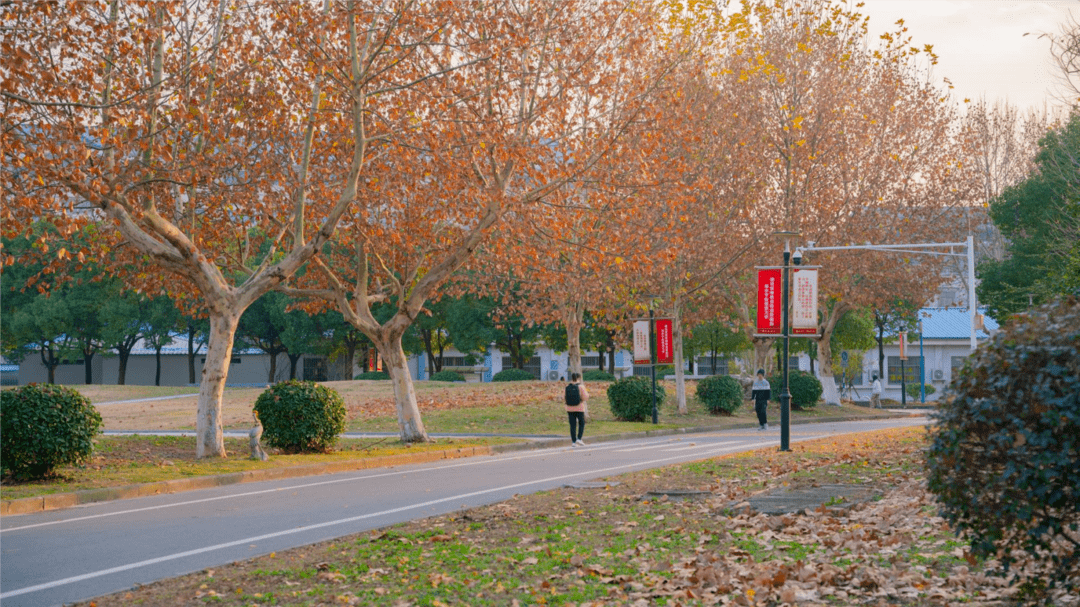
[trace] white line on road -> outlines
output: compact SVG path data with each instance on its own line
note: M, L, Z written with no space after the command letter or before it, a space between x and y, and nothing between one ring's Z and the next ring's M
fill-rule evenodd
M702 444L693 444L689 446L670 448L661 448L665 452L675 452L693 450L699 450L721 446L716 443L704 443ZM724 443L725 446L733 446L737 447L746 444L752 444L759 441L752 441L748 443L744 441L745 442L733 443Z
M117 573L214 551L280 537L397 513L497 492L584 476L592 476L638 466L648 466L681 459L682 455L648 461L626 464L600 469L556 476L477 491L363 515L284 530L159 557L23 588L0 594L0 600ZM739 447L727 447L716 452L731 450ZM761 445L766 446L764 440Z
M472 459L457 463L414 470L401 470L340 479L327 480L277 488L246 492L159 505L98 514L0 529L0 534L12 531L17 531L74 522L190 505L284 491L289 491L327 485L358 481L411 473L442 470L501 462L510 459L525 459L545 456L568 451L569 447L556 450L543 450L528 454L514 453L482 459ZM603 446L586 448L585 453L613 449L618 445Z

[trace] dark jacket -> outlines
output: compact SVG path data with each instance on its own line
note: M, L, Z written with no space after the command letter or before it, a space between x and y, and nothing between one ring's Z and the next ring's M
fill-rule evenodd
M766 405L771 395L771 386L767 380L755 380L752 387L752 397L758 405Z

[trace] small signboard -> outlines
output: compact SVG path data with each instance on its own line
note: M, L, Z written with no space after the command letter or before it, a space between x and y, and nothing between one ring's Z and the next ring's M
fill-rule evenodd
M672 364L674 361L673 348L673 321L670 319L656 319L656 325L657 347L657 364Z
M643 365L647 365L652 363L650 349L650 341L649 320L634 321L633 328L633 344L634 364Z
M817 269L793 268L793 284L792 335L818 335L818 278Z

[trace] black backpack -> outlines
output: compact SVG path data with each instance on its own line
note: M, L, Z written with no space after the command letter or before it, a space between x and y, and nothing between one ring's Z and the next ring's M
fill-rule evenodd
M567 406L575 406L581 404L581 396L578 384L574 383L566 385L565 392L565 401Z

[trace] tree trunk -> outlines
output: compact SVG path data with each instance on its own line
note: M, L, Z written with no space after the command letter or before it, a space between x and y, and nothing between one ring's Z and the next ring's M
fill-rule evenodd
M189 384L193 385L196 383L195 364L195 353L194 344L195 330L193 327L189 327L188 332L188 366Z
M270 356L270 363L268 375L268 383L272 385L276 382L276 376L277 368L276 361L277 363L278 352L274 351L267 352Z
M615 346L613 333L609 331L608 336L607 349L608 347L608 357L609 373L614 376L615 372Z
M39 351L43 366L45 366L47 370L47 383L51 385L55 383L55 370L58 365L58 361L51 347L42 347ZM48 356L46 356L46 352L48 352Z
M356 344L350 344L347 346L346 373L346 379L350 380L353 379L353 370L355 362L355 356Z
M90 352L88 353L84 351L84 382L87 386L93 384L92 362L95 352Z
M821 328L822 335L817 344L820 372L820 377L823 387L823 398L827 404L840 406L840 393L835 381L832 362L831 337L840 318L848 311L848 307L842 302L837 302L826 314Z
M751 371L755 374L758 369L764 369L767 377L771 375L772 365L771 366L772 355L771 350L776 340L775 338L754 338L752 342L754 351L754 369Z
M436 369L435 362L434 351L433 351L431 331L423 329L419 330L423 340L425 351L427 355L427 364L429 377L438 371L440 369Z
M289 380L296 380L296 373L297 365L302 355L294 355L290 353L287 353L290 363L290 367Z
M683 352L683 335L681 327L681 318L680 309L681 305L678 297L676 297L673 310L672 335L673 339L676 387L676 393L678 412L681 415L688 415L686 394Z
M118 368L118 376L117 385L126 385L126 368L129 356L130 356L130 350L122 348L118 348L119 359Z
M401 343L402 334L391 334L385 342L376 342L376 347L383 355L384 368L388 373L393 387L401 440L406 443L419 442L429 442L429 438L424 427L418 407L413 382L407 364L407 359L403 351Z
M155 386L160 386L161 368L161 348L160 346L156 348L156 361L155 382Z
M563 320L567 335L567 352L568 356L567 371L567 382L574 373L582 374L581 360L581 343L580 338L581 330L584 324L584 306L580 303L576 302L564 307Z
M222 429L222 398L231 357L235 335L241 313L231 314L216 314L212 312L210 318L210 335L205 362L203 366L197 407L196 456L200 459L208 457L226 457Z

